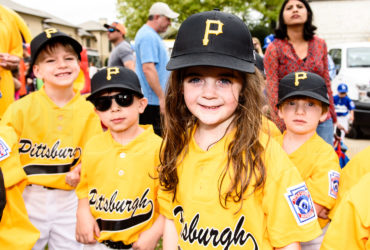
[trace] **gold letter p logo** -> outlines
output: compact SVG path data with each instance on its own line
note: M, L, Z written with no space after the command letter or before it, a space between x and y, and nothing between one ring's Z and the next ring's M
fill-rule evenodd
M208 36L210 35L208 34L213 34L217 36L218 35L222 33L223 33L223 31L222 29L224 24L221 21L217 20L207 20L206 23L206 27L203 41L203 45L206 46L208 45L209 41ZM217 26L217 30L211 30L210 28L211 24L216 24Z
M305 72L296 72L295 75L295 86L299 86L299 80L302 80L307 78L307 73Z
M112 68L107 68L107 80L111 80L111 75L114 74L118 74L119 72L119 68L117 67L110 67Z
M58 30L54 28L48 28L50 29L46 29L44 32L46 33L46 37L49 38L51 38L51 34L56 33Z

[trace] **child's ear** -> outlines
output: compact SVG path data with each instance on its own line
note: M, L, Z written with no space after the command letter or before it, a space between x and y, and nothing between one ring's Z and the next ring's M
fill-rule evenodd
M41 76L39 65L33 65L33 72L36 77L40 79L42 79L42 74Z
M139 113L141 114L143 113L145 109L148 104L148 99L144 97L142 98L140 98L139 101Z
M322 114L319 120L320 122L324 122L325 121L327 117L328 111L327 111L323 113Z
M279 106L278 109L278 114L281 119L284 119L283 114L281 110L281 106Z

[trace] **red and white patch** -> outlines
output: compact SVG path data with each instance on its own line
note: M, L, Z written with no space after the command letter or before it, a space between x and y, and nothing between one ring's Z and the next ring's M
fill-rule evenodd
M10 156L11 149L9 147L6 143L1 137L0 140L0 161L4 160L5 159Z
M339 172L332 170L328 172L329 184L329 196L336 199L337 197L339 184L340 176Z
M291 187L286 190L288 191L285 195L292 212L296 220L298 225L303 225L308 223L318 218L317 217L313 202L310 194L305 183L302 183Z

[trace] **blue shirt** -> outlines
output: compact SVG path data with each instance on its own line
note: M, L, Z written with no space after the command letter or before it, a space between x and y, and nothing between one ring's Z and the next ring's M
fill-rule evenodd
M165 91L168 78L170 72L166 70L166 66L169 60L169 57L165 46L162 39L159 35L154 29L149 26L145 24L138 31L135 38L136 64L136 72L140 81L141 87L144 95L148 100L148 105L159 105L159 101L157 96L153 90L152 90L147 81L142 68L142 64L147 63L154 63L157 71L161 87Z
M334 96L334 101L335 109L337 116L344 116L348 115L349 111L353 110L355 107L354 102L347 96L346 96L342 98L337 95Z

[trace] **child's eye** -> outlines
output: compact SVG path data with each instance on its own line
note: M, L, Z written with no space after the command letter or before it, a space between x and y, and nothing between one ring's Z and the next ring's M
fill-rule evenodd
M231 84L232 83L231 80L224 78L226 79L221 79L217 82L223 85L227 84Z
M52 63L56 61L53 59L46 59L45 62L48 63Z
M69 57L67 57L66 60L74 60L75 58L71 56Z
M305 104L307 105L305 106L311 107L315 106L315 103L311 102L309 102Z
M292 106L296 104L295 101L290 101L289 100L288 105Z
M192 78L187 79L187 82L195 84L199 84L203 81L201 79L196 77L192 77Z

